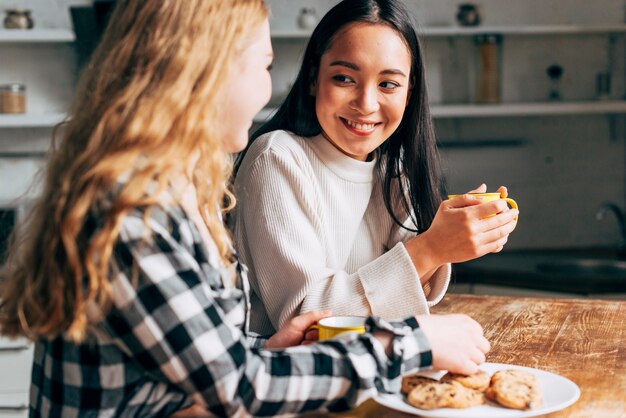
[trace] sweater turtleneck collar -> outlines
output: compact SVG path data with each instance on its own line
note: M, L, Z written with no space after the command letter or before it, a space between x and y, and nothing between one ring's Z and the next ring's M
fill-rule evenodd
M348 181L360 183L368 183L373 181L376 162L376 153L374 153L375 158L370 161L361 161L348 156L340 151L321 134L306 139L306 143L310 145L313 150L320 160L333 172L338 176Z

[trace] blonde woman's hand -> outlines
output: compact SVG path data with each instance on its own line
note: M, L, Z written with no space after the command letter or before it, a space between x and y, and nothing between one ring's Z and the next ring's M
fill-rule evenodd
M479 365L485 361L485 357L490 349L490 344L483 334L483 330L480 324L467 315L459 314L452 314L448 315L421 315L416 317L421 329L426 336L431 346L433 362L433 368L467 375L477 373Z
M299 345L306 345L318 341L318 331L308 329L318 321L324 318L332 315L332 311L328 310L325 311L311 311L293 318L283 327L270 337L266 343L265 348L282 348Z

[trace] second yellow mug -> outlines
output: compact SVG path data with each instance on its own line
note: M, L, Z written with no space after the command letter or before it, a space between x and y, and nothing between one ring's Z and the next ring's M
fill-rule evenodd
M501 199L507 201L508 205L515 209L519 209L516 201L512 199L507 197L505 198L501 197L500 193L464 193L473 196L478 196L483 197L483 202L488 202ZM451 199L463 196L463 194L453 194L448 196L448 198ZM496 216L493 214L486 217Z
M331 339L342 333L348 332L365 333L365 324L366 318L359 316L333 316L319 320L318 323L310 327L310 329L318 329L320 341Z

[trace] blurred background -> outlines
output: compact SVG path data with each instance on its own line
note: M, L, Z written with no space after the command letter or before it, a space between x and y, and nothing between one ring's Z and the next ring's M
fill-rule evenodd
M625 206L626 66L626 2L622 0L479 0L405 0L420 31L426 61L429 92L449 193L463 193L485 182L491 191L505 184L521 209L519 224L505 249L505 253L563 252L614 257L624 238L619 220ZM48 150L53 125L62 120L69 105L80 70L97 40L113 1L69 0L1 0L0 57L0 94L8 97L23 96L23 108L5 108L0 117L0 258L3 248L2 241L14 222L18 222L38 189L29 187ZM264 121L284 96L294 78L311 29L338 0L266 0L271 9L272 40L276 56L273 72L273 98L269 106L255 118L257 123ZM464 281L464 266L457 267L459 282ZM600 210L608 202L612 209Z
M504 184L521 209L519 223L503 252L455 266L449 292L529 296L626 299L626 219L624 215L626 188L626 0L405 0L418 26L425 55L429 93L449 193L463 193L485 182L491 191ZM101 0L0 0L0 269L3 262L7 236L22 219L38 189L37 175L50 146L53 126L65 118L81 70L99 38L113 2ZM272 40L276 56L273 73L273 95L271 103L256 118L256 126L265 121L288 91L313 26L338 0L266 0L271 9ZM0 338L0 414L6 418L27 416L32 344Z

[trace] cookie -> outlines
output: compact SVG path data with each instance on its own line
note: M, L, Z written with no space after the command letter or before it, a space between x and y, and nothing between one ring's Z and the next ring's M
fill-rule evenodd
M438 408L467 408L485 403L482 393L465 387L458 383L452 381L443 383L438 382L421 384L412 389L408 395L408 402L416 408L427 410Z
M455 381L468 388L476 390L480 392L484 392L488 388L490 384L490 375L484 371L480 370L478 372L472 375L464 375L452 373L449 372L441 378L441 382Z
M434 383L438 381L424 376L418 375L410 375L402 377L401 388L401 392L406 395L415 387L427 383Z
M535 375L527 371L510 369L495 372L491 378L490 384L489 388L485 391L485 396L489 399L503 406L514 409L524 410L537 408L541 406L542 399L539 382Z

